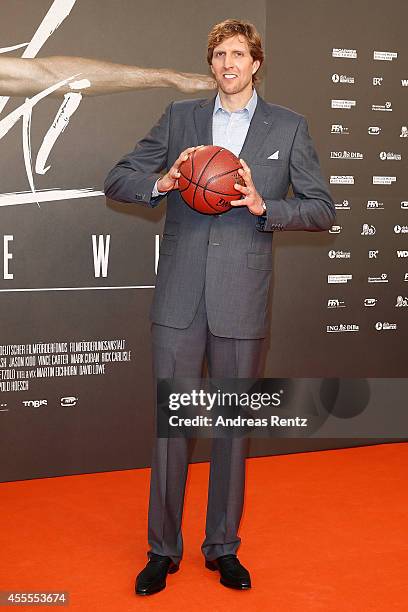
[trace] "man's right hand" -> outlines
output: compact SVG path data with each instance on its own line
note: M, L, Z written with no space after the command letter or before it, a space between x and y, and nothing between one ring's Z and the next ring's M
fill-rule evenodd
M179 188L178 184L178 180L180 176L179 168L182 163L188 159L189 155L195 150L205 145L200 145L196 147L192 147L188 148L181 153L170 169L157 183L157 188L159 192L167 192Z

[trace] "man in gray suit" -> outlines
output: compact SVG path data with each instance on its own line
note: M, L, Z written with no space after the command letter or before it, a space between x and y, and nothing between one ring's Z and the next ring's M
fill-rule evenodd
M253 84L264 57L259 34L251 23L228 19L212 28L208 41L208 61L218 88L217 96L209 100L186 100L173 102L147 136L110 171L105 183L106 195L116 200L155 206L167 194L167 213L161 246L157 282L151 314L154 370L156 378L200 377L203 360L206 355L210 377L249 378L258 376L263 342L267 333L268 295L272 265L272 239L274 231L291 230L323 231L330 228L335 218L335 210L310 137L305 118L291 110L265 102L257 93ZM165 588L167 574L177 571L183 550L181 523L190 444L185 438L158 438L155 444L152 463L148 536L150 546L148 564L136 579L136 594L150 594ZM207 568L219 571L221 584L238 589L251 588L250 574L240 563L236 555L240 542L238 531L243 505L247 439L213 439L212 445L205 540L202 546ZM235 185L243 196L228 213L214 216L202 215L185 205L178 191L179 166L196 147L209 144L224 146L240 156L245 186ZM295 197L286 198L290 183Z

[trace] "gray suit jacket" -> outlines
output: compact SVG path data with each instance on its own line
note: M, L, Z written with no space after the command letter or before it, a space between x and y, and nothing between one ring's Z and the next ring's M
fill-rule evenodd
M152 321L162 325L184 329L192 322L204 287L210 331L217 336L242 339L261 338L266 335L268 294L272 267L272 239L274 230L300 230L317 231L328 230L334 222L335 210L312 143L305 118L287 108L267 103L258 95L258 102L240 155L250 167L254 184L267 205L266 218L254 216L244 207L234 208L226 213L213 216L200 214L187 206L176 189L167 195L167 213L161 246L156 288L151 313ZM162 170L170 168L183 149L201 144L212 144L212 127L213 100L186 100L173 102L146 137L110 171L105 181L105 194L117 201L141 203L152 207L157 205L163 197L151 198L152 189ZM285 199L291 183L295 197ZM278 149L280 159L267 159Z

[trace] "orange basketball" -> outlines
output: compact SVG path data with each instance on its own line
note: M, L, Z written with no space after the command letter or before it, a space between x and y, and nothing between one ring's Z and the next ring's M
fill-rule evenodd
M234 183L245 184L237 169L242 168L239 160L230 150L217 146L205 146L194 150L186 161L181 164L179 170L181 175L178 181L180 193L186 203L193 209L201 213L213 215L226 212L232 208L229 202L241 199L242 194L234 188Z

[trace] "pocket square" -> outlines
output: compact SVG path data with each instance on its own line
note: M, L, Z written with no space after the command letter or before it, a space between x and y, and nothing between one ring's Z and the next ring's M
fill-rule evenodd
M275 151L272 155L268 156L267 160L268 159L279 159L279 150Z

